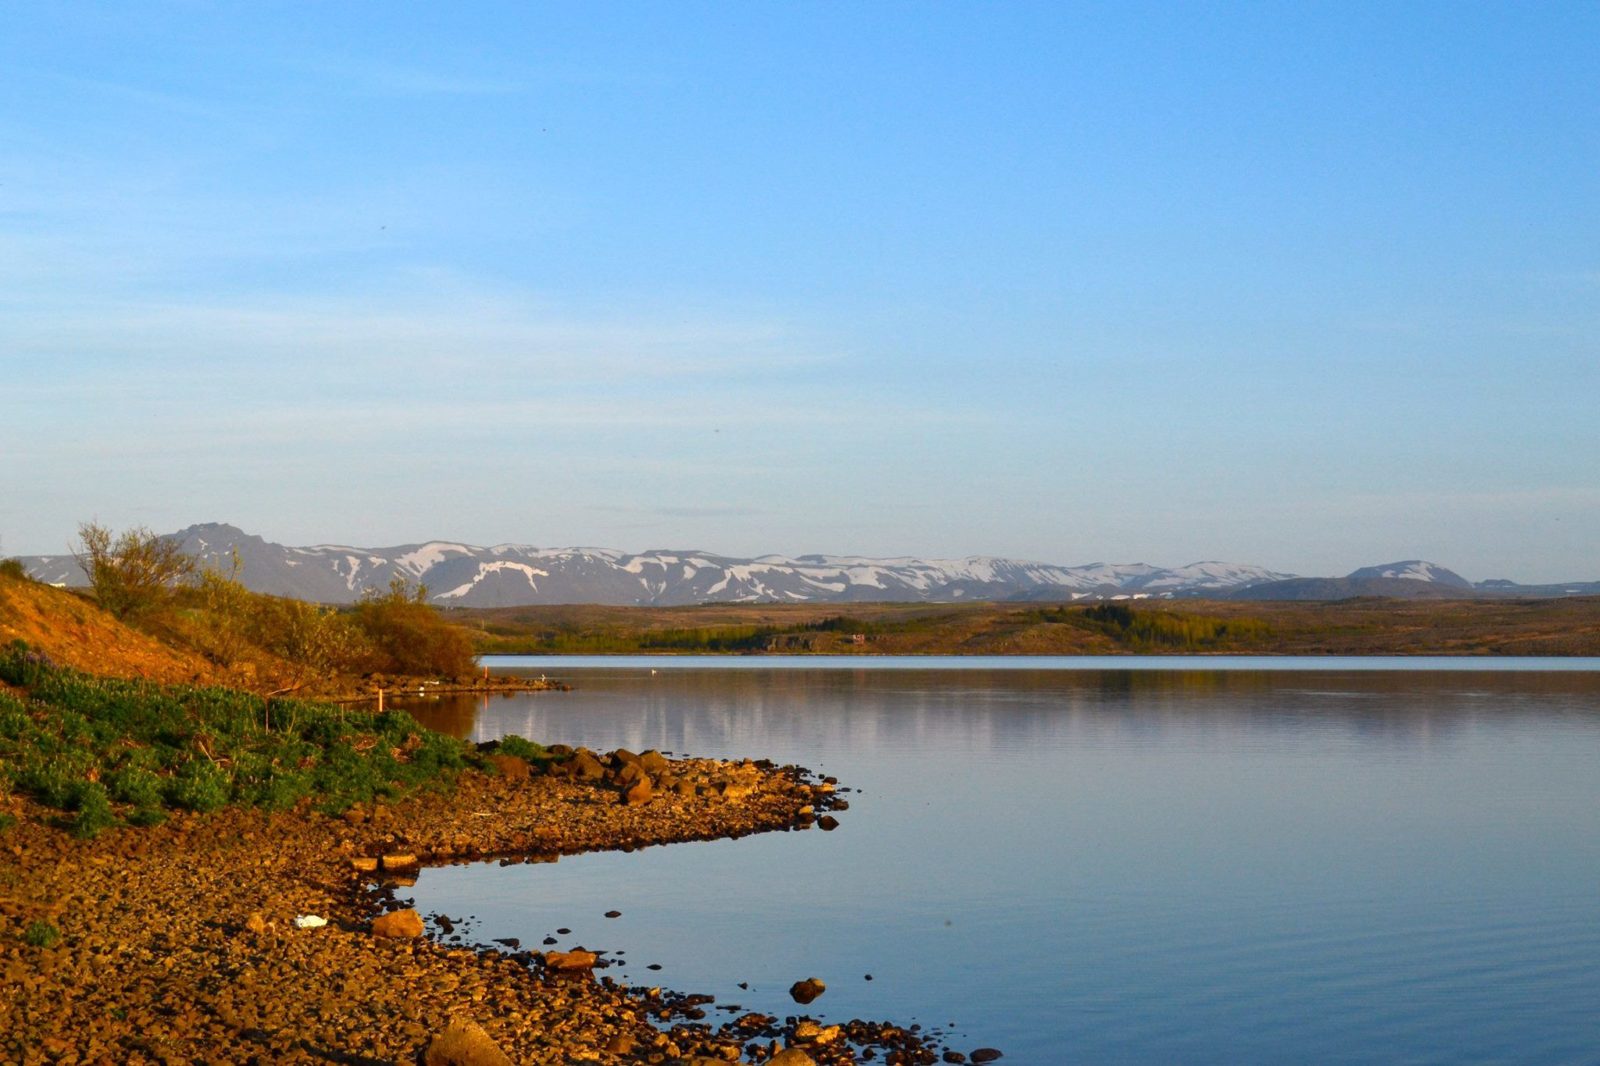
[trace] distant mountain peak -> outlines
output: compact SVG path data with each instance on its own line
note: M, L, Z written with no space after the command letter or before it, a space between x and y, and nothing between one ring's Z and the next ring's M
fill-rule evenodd
M1423 560L1415 559L1361 568L1347 575L1348 580L1357 581L1376 578L1416 580L1453 588L1470 589L1475 586L1458 574L1437 564Z

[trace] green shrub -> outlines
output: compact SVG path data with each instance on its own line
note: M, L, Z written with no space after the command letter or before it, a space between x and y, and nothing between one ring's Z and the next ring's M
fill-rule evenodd
M121 803L131 804L140 808L155 808L161 805L164 791L162 779L150 770L138 765L127 765L111 773L106 779L107 789L111 797Z
M21 581L28 581L32 580L21 560L14 558L0 559L0 579L7 579Z
M80 785L87 783L87 773L93 762L92 756L86 751L72 751L39 756L22 764L16 783L22 790L34 794L44 804L60 809L71 809Z
M1270 628L1261 620L1248 617L1223 619L1163 610L1139 610L1122 603L1103 603L1084 609L1079 617L1098 626L1103 632L1136 647L1152 646L1186 648L1207 647L1235 641L1260 639L1270 634Z
M106 789L98 782L84 782L78 783L69 805L76 810L76 817L72 820L71 831L74 836L85 839L94 837L101 831L116 824L117 819L112 811Z
M164 810L159 807L138 807L127 815L126 821L131 825L141 827L148 827L160 824L166 820L167 816Z
M530 761L544 761L550 758L543 746L516 735L508 735L500 739L496 749L497 753L514 756Z
M53 664L44 653L31 650L25 642L17 640L10 643L0 654L0 679L12 685L29 687L51 671Z
M35 920L26 927L23 934L23 941L30 946L40 948L52 948L61 941L60 931L51 923L41 920Z
M188 580L195 570L195 560L182 552L180 544L171 538L156 535L144 527L136 527L117 535L97 523L89 522L79 526L79 549L75 553L79 566L84 570L96 600L102 607L120 619L132 619L149 613L169 602L174 587Z
M24 704L7 693L0 692L0 740L17 740L28 734L33 724Z
M172 805L199 812L208 812L216 810L227 804L232 795L232 780L226 771L208 759L195 758L184 764L176 775L169 780L166 791L167 797Z
M374 669L387 673L417 676L459 677L471 674L475 661L470 640L465 631L446 622L438 610L427 602L425 585L410 586L403 578L395 578L386 593L368 593L352 610L350 617L373 647Z

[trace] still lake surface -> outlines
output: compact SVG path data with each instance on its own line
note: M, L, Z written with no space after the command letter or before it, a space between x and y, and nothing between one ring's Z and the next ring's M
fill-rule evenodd
M530 947L565 927L559 946L611 949L615 979L711 994L750 1011L919 1023L955 1050L994 1045L1013 1063L1600 1062L1600 660L847 659L498 657L488 662L569 680L575 691L453 699L410 706L432 726L480 741L513 733L548 742L800 763L853 788L839 828L565 858L554 864L427 869L412 892L422 911L472 917L470 940L517 937ZM787 986L807 975L824 979L829 991L807 1009L788 1000Z

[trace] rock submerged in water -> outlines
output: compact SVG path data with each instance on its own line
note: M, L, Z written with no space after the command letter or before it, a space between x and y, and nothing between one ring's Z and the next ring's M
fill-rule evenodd
M430 1043L422 1059L424 1066L512 1066L512 1061L483 1029L472 1021L453 1017L446 1028L437 1034Z
M575 972L592 970L599 958L594 952L578 949L567 952L547 952L544 958L546 969L564 972Z
M810 1004L824 993L826 987L823 982L815 978L807 978L792 985L789 991L791 998L796 1002L802 1005Z
M988 1047L983 1047L974 1050L969 1057L972 1063L988 1063L999 1059L1003 1057L1002 1052L997 1049Z

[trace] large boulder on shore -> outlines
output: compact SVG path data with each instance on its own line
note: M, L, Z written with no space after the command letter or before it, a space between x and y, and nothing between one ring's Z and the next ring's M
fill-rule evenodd
M572 776L584 780L596 780L605 776L605 767L593 754L581 748L568 762L569 771Z
M492 754L486 757L486 762L494 767L499 776L511 781L518 781L528 779L531 774L531 766L528 761L518 756L503 754Z
M631 806L641 805L648 802L653 796L654 792L652 782L648 776L641 775L638 780L632 783L623 793L624 803Z
M420 936L423 931L423 922L417 911L409 908L385 914L372 921L371 934L378 937L397 939L408 939Z

